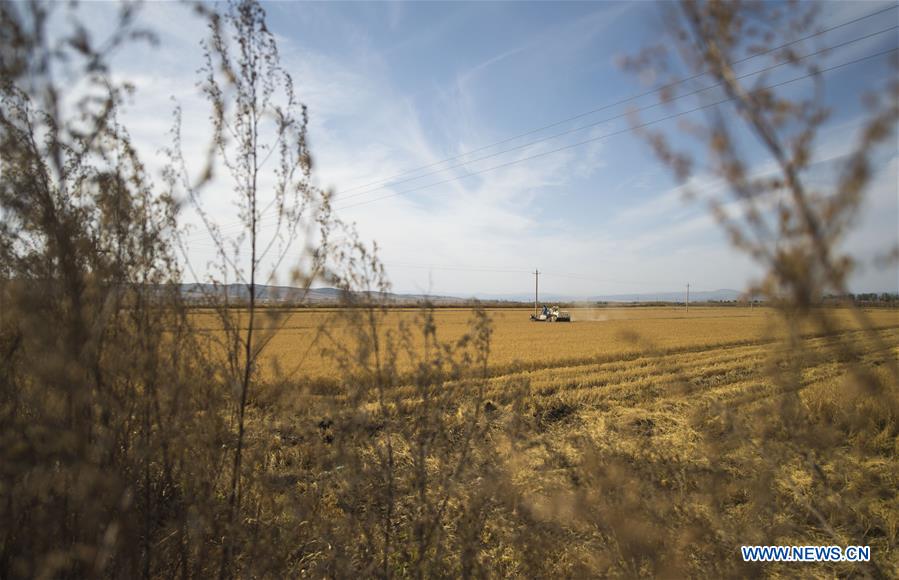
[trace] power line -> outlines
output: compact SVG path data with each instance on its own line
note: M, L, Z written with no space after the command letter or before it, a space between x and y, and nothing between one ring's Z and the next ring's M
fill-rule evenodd
M402 262L383 262L382 265L389 269L394 268L401 268L458 272L510 274L534 274L534 272L523 268L502 268L475 266L453 265L425 264ZM540 275L546 275L552 278L563 278L598 283L609 284L645 286L656 286L657 284L644 281L626 280L615 278L599 278L570 273L548 271L540 271ZM302 254L291 254L285 257L297 258ZM206 245L207 249L214 246Z
M461 167L508 153L520 150L544 142L623 118L632 113L640 112L654 108L710 90L720 87L722 83L717 83L678 96L664 103L655 103L584 125L576 127L496 152L405 179L397 181L389 181L388 185L370 189L347 196L343 196L342 200L350 199L378 191L387 187L398 185ZM749 77L765 73L780 67L800 61L822 53L830 51L892 31L899 29L899 24L885 29L810 53L798 58L794 61L785 61L748 73L736 77L736 80L742 80Z
M567 145L519 159L514 160L462 175L448 178L443 180L378 197L350 204L335 206L335 210L347 209L406 194L420 191L521 163L626 133L731 101L732 97L721 100L644 123ZM899 48L894 48L829 67L785 81L766 86L765 89L771 89L835 70L894 52ZM816 54L834 49L856 41L899 28L899 24L890 28L832 47L826 48L800 58L807 58ZM766 72L786 63L776 65L737 77L738 80ZM225 231L242 226L240 222L218 228ZM678 99L717 87L716 85L677 97ZM640 112L660 105L654 104L637 109L632 112Z
M631 127L602 135L516 160L504 163L460 176L449 178L444 180L375 198L347 205L336 206L334 210L342 210L360 206L405 194L421 191L429 188L478 175L577 147L629 132L726 103L733 100L733 98L726 98L721 100L667 116ZM899 47L890 49L830 67L821 69L814 73L807 74L785 81L766 86L765 90L775 88L868 60L897 51Z
M550 150L469 173L465 175L457 176L425 185L346 205L336 206L335 210L347 209L410 193L418 192L427 189L521 163L619 135L716 106L732 101L732 97L721 100L676 113L631 127L609 133ZM821 74L856 64L897 51L899 46L826 68L785 81L766 86L765 90L782 86ZM189 245L207 245L207 247L218 247L214 244L197 243L196 238ZM243 227L239 222L219 229L224 230L235 227ZM763 70L736 78L760 74ZM878 34L888 31L884 30L873 34ZM636 111L643 110L650 107L645 107ZM891 29L899 28L894 25ZM831 50L831 48L821 50Z
M533 271L522 269L494 268L484 267L474 267L451 265L417 264L384 262L383 265L388 268L398 267L403 268L470 272L503 273L534 274ZM627 285L648 286L655 286L655 284L644 281L640 281L604 278L598 278L568 273L540 271L540 275L544 275L556 278L565 278L598 283L606 283Z
M453 271L477 272L498 273L529 273L529 270L517 269L505 269L482 267L472 267L449 265L419 264L401 263L384 263L384 267L391 267L404 268Z
M704 71L692 76L672 82L657 88L653 89L612 102L590 110L501 140L425 165L398 173L387 178L351 187L342 191L348 192L366 188L375 185L388 183L399 177L451 161L500 145L549 129L634 100L660 92L699 78L705 75ZM892 5L868 14L819 31L798 39L734 61L734 65L741 64L755 58L763 56L801 42L878 15L893 9L898 5Z
M704 71L690 77L626 98L524 133L423 166L397 174L387 179L357 186L343 190L346 192L364 188L381 183L388 183L397 177L425 169L509 142L589 115L610 108L659 92L704 76ZM898 6L893 5L863 16L859 17L808 35L799 39L772 48L760 53L748 56L733 63L739 64L809 39L881 14ZM466 162L472 163L529 146L620 118L625 115L619 115L611 118L586 125L500 152ZM876 32L805 55L799 60L854 43L898 28L894 27ZM763 73L789 63L786 61L760 70L742 75L738 79ZM404 180L398 183L403 183L462 166L467 163L457 165ZM238 221L230 224L225 224L219 229L228 230L243 226ZM714 85L688 94L677 96L678 99L712 89L719 85ZM377 188L372 190L344 197L348 199L383 189ZM637 109L636 112L660 105L656 103L649 106ZM339 207L354 207L368 202L362 203ZM484 171L469 174L474 176ZM423 187L430 187L438 184L432 184ZM462 179L466 175L453 179ZM382 199L391 195L375 199Z
M531 270L520 268L504 268L477 266L426 264L403 262L383 262L382 264L386 269L400 268L461 272L509 274L535 274ZM657 284L645 281L625 280L618 278L600 278L556 271L540 271L540 274L554 278L564 278L596 283L607 284L645 286L657 286ZM302 254L289 254L286 258L298 257Z

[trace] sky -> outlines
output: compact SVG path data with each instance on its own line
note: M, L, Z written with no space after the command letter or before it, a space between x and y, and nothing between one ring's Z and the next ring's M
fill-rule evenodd
M621 58L666 38L662 5L651 2L421 2L415 3L263 2L285 66L310 114L309 134L317 184L334 190L337 216L356 225L361 238L375 241L395 291L460 296L527 295L533 287L533 269L540 269L543 292L573 297L677 291L689 283L694 290L743 289L762 274L758 265L732 247L706 207L709 197L728 201L728 188L699 168L689 184L700 196L691 201L633 128L626 112L658 102L654 95L611 106L648 90L647 80L621 68ZM183 108L185 150L190 161L199 167L208 137L208 110L196 87L204 23L181 4L150 3L141 10L139 21L159 34L159 46L128 46L115 55L113 71L136 86L123 117L154 178L159 182L175 104ZM897 267L879 267L872 258L899 243L899 157L895 137L877 153L875 175L852 234L842 244L859 262L850 284L855 291L898 291ZM865 115L861 95L882 86L894 72L881 55L824 74L825 97L833 113L817 139L812 177L825 187L833 181L834 167L850 152ZM848 43L831 51L822 64L839 65L898 46L899 9L892 9L816 37L806 44L808 50ZM888 8L888 2L822 2L819 25L830 27ZM209 238L197 227L189 237L187 277L206 278L213 253ZM226 226L234 223L234 206L224 186L206 190L202 203L211 216ZM752 134L738 134L753 173L763 175L773 167ZM116 7L111 2L86 5L99 37ZM658 107L638 112L642 121L658 120L674 111ZM805 95L813 85L799 81L783 87L793 95ZM678 119L652 126L676 137ZM774 70L771 82L794 79L796 71ZM771 64L760 59L737 69L748 73ZM287 280L286 266L280 266L276 281ZM196 223L196 216L187 208L183 219Z

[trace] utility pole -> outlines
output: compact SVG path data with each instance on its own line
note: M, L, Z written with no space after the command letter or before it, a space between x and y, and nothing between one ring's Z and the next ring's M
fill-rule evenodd
M689 309L689 298L690 284L688 283L686 287L686 291L685 310L688 311Z
M535 269L534 276L535 274L535 295L534 310L534 314L537 315L538 311L538 290L539 270Z

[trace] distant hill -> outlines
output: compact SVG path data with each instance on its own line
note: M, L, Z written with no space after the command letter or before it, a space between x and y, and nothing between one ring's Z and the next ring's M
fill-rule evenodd
M685 298L685 291L671 292L632 294L611 295L600 297L591 298L590 300L598 301L617 302L647 302L651 301L662 302L683 302ZM720 289L711 291L690 291L690 302L721 301L728 301L737 300L742 296L742 292L730 289Z
M343 290L333 288L314 288L307 290L286 286L258 285L256 292L257 300L264 304L282 304L301 303L317 305L339 304ZM467 297L395 293L384 293L383 298L398 305L411 305L429 301L436 305L454 305L463 304L475 298L486 301L531 303L534 295L524 294L478 294ZM583 296L552 294L541 294L540 302L577 303L614 302L622 303L637 302L684 302L684 292L660 292L658 293L647 293ZM219 286L201 283L181 284L181 291L186 298L199 302L212 297L221 297L226 294L234 300L248 300L249 294L245 284L232 284ZM690 302L721 301L730 301L740 299L741 292L729 289L721 289L712 291L691 291Z
M678 292L667 292L579 296L548 293L540 295L540 302L580 303L615 302L625 303L632 302L683 302L685 298L685 291ZM721 301L728 301L737 300L743 295L740 291L729 289L721 289L710 291L690 291L690 302ZM480 298L485 299L527 302L533 302L533 294L498 294L496 295L481 295Z
M336 288L312 288L308 290L286 286L256 285L256 300L264 304L283 304L300 303L320 305L337 304L342 300L344 291ZM181 291L187 299L200 302L213 297L222 297L226 295L233 300L249 300L249 290L245 284L216 285L203 283L193 283L180 285ZM438 296L429 296L414 294L383 293L380 297L389 302L393 302L400 305L421 303L427 300L435 304L459 303L465 300L456 297Z

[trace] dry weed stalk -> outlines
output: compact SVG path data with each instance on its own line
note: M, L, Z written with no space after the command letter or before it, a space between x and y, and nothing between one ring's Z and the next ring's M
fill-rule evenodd
M709 169L727 183L738 214L721 198L710 202L735 244L765 266L766 276L751 292L778 308L786 333L764 374L756 369L766 342L721 344L728 353L708 368L704 351L646 346L643 354L572 361L568 378L547 380L545 363L491 367L492 322L475 306L468 332L454 341L441 337L434 308L425 305L414 324L394 324L387 281L376 251L330 213L330 194L312 186L306 110L295 96L259 3L241 0L219 10L197 7L210 24L200 85L212 109L213 141L205 167L190 167L182 150L178 111L163 193L155 192L116 113L123 92L105 66L110 50L146 33L133 28L133 6L124 4L118 29L108 41L95 45L78 20L62 43L51 43L46 31L47 11L69 9L44 3L0 4L0 362L0 522L0 577L461 576L737 576L760 571L738 561L738 544L868 543L888 555L899 539L894 464L899 421L895 355L859 309L851 310L861 331L842 332L833 311L817 306L824 294L845 295L850 262L837 251L870 181L872 153L890 136L897 118L897 86L876 104L833 192L816 192L806 181L818 128L826 116L819 95L799 101L735 75L734 64L755 51L789 62L822 83L812 60L797 58L798 45L777 54L752 46L755 38L769 45L805 35L814 20L803 8L792 17L772 3L684 3L672 13L681 58L714 79L740 115L732 119L714 110L690 131L709 149ZM340 382L312 381L298 368L263 382L259 357L289 315L260 306L258 290L301 243L305 259L292 282L307 290L315 279L342 289L344 305L329 327L318 328L326 354L340 370ZM216 248L217 266L206 296L221 325L220 345L210 346L184 299L176 250L184 242L175 201L183 195L197 211ZM203 195L226 185L240 205L235 237L204 212ZM750 129L765 146L775 173L755 176L738 149L737 126ZM684 179L696 163L659 133L648 136L659 155ZM96 89L74 106L61 102L60 70ZM872 576L889 576L899 564L887 555L864 570ZM860 569L828 565L825 574L853 574ZM656 67L661 51L637 63Z

